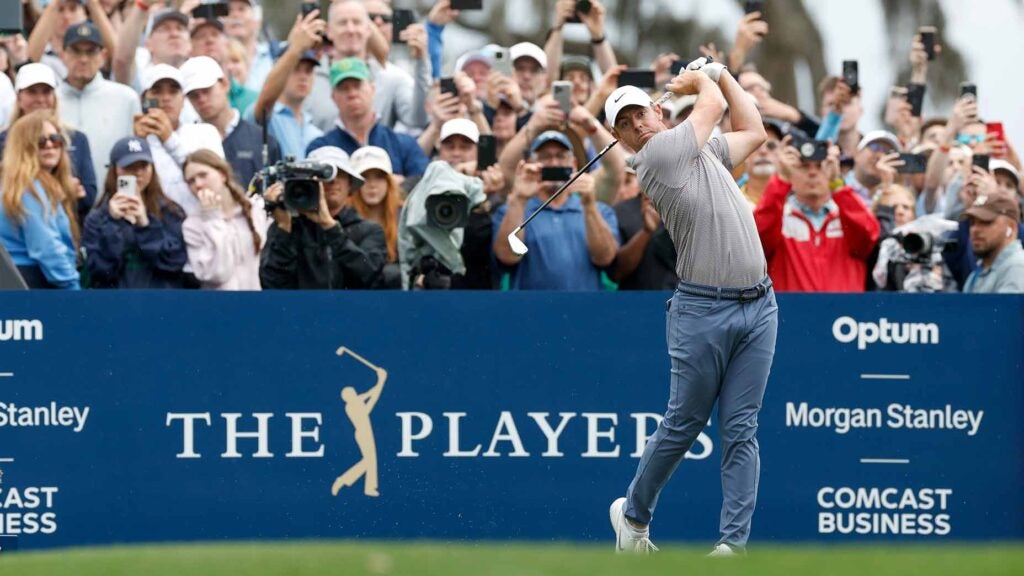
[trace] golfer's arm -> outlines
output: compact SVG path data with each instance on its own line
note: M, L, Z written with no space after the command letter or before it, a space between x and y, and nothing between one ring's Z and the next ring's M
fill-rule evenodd
M601 214L596 202L584 209L586 233L586 239L591 261L596 267L601 268L607 267L614 261L618 247L616 240Z
M525 200L510 196L507 203L507 209L494 242L493 249L495 256L500 263L506 266L515 266L522 258L511 251L507 238L523 219L525 211ZM518 236L525 242L527 232L523 229Z
M720 122L725 110L725 101L719 88L707 75L699 74L700 86L698 92L698 99L693 111L687 121L692 125L698 151L703 149L714 130Z
M763 121L754 101L740 86L730 73L723 71L719 81L719 86L729 106L731 123L733 131L725 135L729 150L732 165L736 166L742 163L765 142L767 135L763 126Z

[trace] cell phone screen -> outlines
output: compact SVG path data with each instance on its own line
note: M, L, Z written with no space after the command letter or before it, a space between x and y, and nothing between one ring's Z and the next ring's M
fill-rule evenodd
M904 165L897 168L897 172L903 174L918 174L926 172L927 157L921 154L900 154L900 158L904 163Z
M936 29L933 27L920 27L919 32L928 60L934 60L935 56L935 47Z
M497 163L497 144L496 137L492 135L480 135L478 146L477 170L484 170Z
M965 82L960 84L960 97L962 98L969 94L973 96L977 101L977 87L974 83Z
M909 84L906 98L907 102L911 104L912 109L911 112L913 117L922 117L923 101L925 93L925 85L919 84Z
M412 10L404 9L395 9L393 15L393 43L405 43L400 37L401 32L404 30L415 21L415 16Z
M975 154L972 159L972 164L986 171L990 170L989 163L990 165L990 156L981 154Z
M455 10L483 10L483 0L451 0L450 7Z
M859 70L858 61L854 60L847 60L843 62L842 68L843 72L842 74L843 80L855 93L859 91Z
M634 86L643 89L649 89L653 90L655 87L655 75L654 71L645 69L630 69L621 73L618 80L618 86Z
M23 32L23 13L21 0L0 0L0 33L15 34Z
M458 96L458 90L454 78L450 77L440 78L440 92Z
M543 167L541 176L543 181L558 182L564 182L569 180L572 176L572 167Z

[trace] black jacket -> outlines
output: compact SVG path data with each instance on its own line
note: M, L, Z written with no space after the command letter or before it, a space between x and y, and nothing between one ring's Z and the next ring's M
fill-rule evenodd
M264 289L368 289L376 287L380 279L383 266L387 260L387 248L383 229L376 223L361 219L353 208L346 207L335 217L340 226L327 230L303 217L293 217L291 234L284 232L274 223L269 230L267 243L261 255L260 278Z

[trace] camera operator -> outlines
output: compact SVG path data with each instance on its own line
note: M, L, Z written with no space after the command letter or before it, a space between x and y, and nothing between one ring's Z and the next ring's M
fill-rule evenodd
M821 142L804 142L799 149L792 147L792 136L787 136L778 157L778 174L772 178L754 215L768 264L768 271L778 291L815 292L863 292L867 260L878 238L879 225L852 188L844 184L840 177L839 159L840 151L837 146L829 146L826 153Z
M439 140L438 160L446 162L463 175L478 177L482 180L485 194L490 198L500 195L505 187L505 179L498 165L494 164L482 171L477 169L480 132L478 126L468 119L459 118L447 121L442 127ZM466 267L466 274L453 276L452 289L490 290L494 288L491 270L491 243L493 228L490 212L491 204L485 201L471 211L460 251Z
M387 248L383 229L376 223L362 219L348 203L349 194L363 184L363 180L350 165L349 157L343 150L333 147L321 147L310 154L308 161L331 165L338 170L333 180L320 183L319 209L315 211L302 211L294 218L281 202L285 194L286 183L279 182L270 187L265 194L266 203L275 206L272 213L274 221L268 232L268 241L261 258L260 273L262 286L267 289L368 289L376 286L387 258Z

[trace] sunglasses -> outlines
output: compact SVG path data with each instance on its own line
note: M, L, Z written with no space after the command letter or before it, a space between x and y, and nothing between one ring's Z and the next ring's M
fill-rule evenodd
M380 13L369 13L368 16L371 21L375 21L379 18L383 23L388 24L392 23L393 19L392 15Z
M865 146L873 152L880 153L889 153L893 151L893 149L890 145L877 142L873 142Z
M41 149L45 149L51 147L63 147L66 141L63 135L54 133L48 136L41 136L38 141L38 147Z
M986 137L985 135L971 135L961 134L957 136L956 140L959 144L968 145L975 144L979 144L984 142Z

